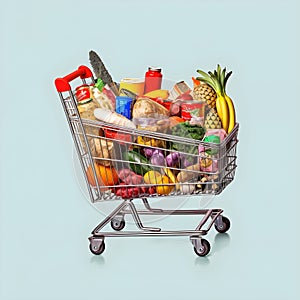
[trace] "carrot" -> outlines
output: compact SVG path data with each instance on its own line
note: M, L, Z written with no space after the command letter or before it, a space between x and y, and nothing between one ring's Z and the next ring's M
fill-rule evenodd
M194 77L192 77L193 83L194 83L194 87L201 85L200 84L200 80L198 80Z
M177 116L171 116L170 118L169 116L169 120L170 124L169 122L170 125L169 125L171 129L174 125L175 126L179 123L185 122L185 120Z

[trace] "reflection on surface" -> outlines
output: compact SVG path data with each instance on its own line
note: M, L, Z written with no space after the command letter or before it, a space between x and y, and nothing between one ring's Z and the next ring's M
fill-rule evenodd
M213 245L212 246L212 250L213 252L217 252L222 250L227 247L230 243L230 235L227 233L217 233L215 236Z
M198 257L196 257L194 263L196 264L194 265L199 265L203 266L205 265L209 265L210 262L209 257L208 257L209 255L208 253L208 256L205 257L196 256Z
M105 264L105 260L103 256L101 255L93 255L90 260L90 262L96 264L100 265L104 265Z

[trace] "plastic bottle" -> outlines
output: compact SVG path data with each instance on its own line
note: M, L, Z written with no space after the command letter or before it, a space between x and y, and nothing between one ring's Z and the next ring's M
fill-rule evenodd
M161 68L155 67L149 67L147 72L145 74L145 81L144 94L154 90L161 89L162 77Z

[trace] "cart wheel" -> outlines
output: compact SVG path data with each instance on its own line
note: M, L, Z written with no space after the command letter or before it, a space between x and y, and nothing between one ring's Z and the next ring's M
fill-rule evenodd
M121 231L125 226L125 220L123 219L119 220L121 219L112 219L111 222L111 226L114 230L119 231Z
M194 247L194 251L197 255L202 257L207 255L210 251L210 243L205 239L201 239L201 244L200 248L196 249L198 248Z
M222 216L222 224L219 225L218 226L216 222L215 225L215 229L220 233L224 233L228 231L230 227L230 220L226 217Z
M99 248L97 243L95 243L91 242L89 246L91 252L96 255L99 255L103 253L105 249L105 245L104 240L103 243L102 241L100 245Z

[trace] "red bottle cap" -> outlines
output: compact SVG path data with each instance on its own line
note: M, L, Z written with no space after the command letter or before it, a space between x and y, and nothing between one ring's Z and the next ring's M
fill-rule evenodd
M161 72L161 68L157 67L148 67L148 71L152 71Z

